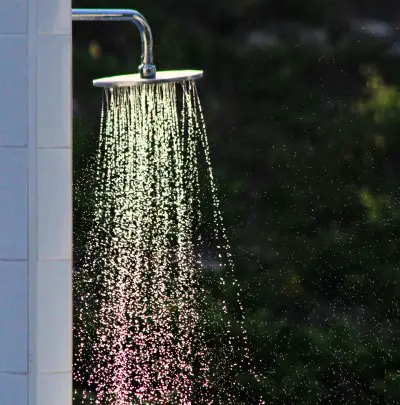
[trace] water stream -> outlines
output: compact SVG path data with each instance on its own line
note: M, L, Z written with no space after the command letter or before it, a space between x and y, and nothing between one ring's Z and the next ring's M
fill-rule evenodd
M203 114L194 81L181 84L161 84L106 90L103 103L99 144L96 161L94 214L82 266L75 273L74 285L76 301L74 336L78 344L74 368L74 380L87 387L87 401L99 404L239 404L237 397L242 389L235 376L244 368L256 378L256 373L250 366L250 356L242 317L233 326L228 316L224 317L221 341L218 352L213 349L209 329L213 313L228 314L229 308L223 297L229 273L234 270L216 190ZM203 255L211 250L217 267L212 270L221 298L210 303ZM240 288L234 278L229 277L230 283L240 293ZM242 329L239 338L231 331L235 327ZM241 354L234 353L241 347Z

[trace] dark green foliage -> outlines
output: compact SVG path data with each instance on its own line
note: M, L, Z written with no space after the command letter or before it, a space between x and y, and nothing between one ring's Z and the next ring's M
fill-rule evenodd
M148 18L154 31L156 60L159 69L204 68L206 77L199 84L212 147L212 153L226 220L234 251L237 276L242 284L246 323L256 363L262 363L265 377L261 385L253 383L243 404L253 404L261 392L269 404L400 404L400 313L399 309L400 289L400 195L400 92L397 87L400 63L384 57L384 46L366 43L360 45L341 39L332 38L329 52L288 39L269 49L247 49L246 40L250 32L291 20L315 26L335 26L356 11L358 6L352 2L273 0L164 1L139 3L132 1L74 1L74 7L136 7ZM101 96L99 91L91 88L92 78L136 70L140 55L137 31L129 25L80 25L75 25L74 56L75 97L80 105L79 125L75 125L76 184L82 184L83 169L93 152L96 139ZM88 200L86 187L76 187L75 232L78 258L87 225L82 215ZM215 337L212 344L218 345L221 313L212 314ZM394 3L380 2L376 15L386 15ZM364 9L374 12L378 7L367 1ZM231 306L235 306L236 294L231 292ZM97 45L102 52L96 56Z

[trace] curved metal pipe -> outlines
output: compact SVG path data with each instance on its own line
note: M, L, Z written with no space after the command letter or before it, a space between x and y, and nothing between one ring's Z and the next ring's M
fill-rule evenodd
M135 10L129 9L72 9L72 21L128 21L132 22L136 25L140 32L142 48L141 63L139 70L140 76L145 79L155 78L156 74L156 68L153 59L153 39L151 30L149 24L142 14Z

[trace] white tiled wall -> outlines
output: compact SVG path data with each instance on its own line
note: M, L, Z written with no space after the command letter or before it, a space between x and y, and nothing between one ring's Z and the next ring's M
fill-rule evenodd
M27 373L28 365L27 361L28 317L28 265L26 261L17 262L5 261L0 261L0 309L1 313L0 318L0 372ZM2 404L1 395L0 396L0 404Z
M58 374L38 374L37 395L37 399L36 403L39 405L72 405L72 392L71 394L72 379L70 374L60 373ZM50 386L53 389L49 389Z
M1 0L0 5L0 34L26 34L27 30L28 12L28 2L25 0Z
M26 148L0 148L0 259L23 259L27 260L28 250L28 240L27 236L28 228L28 154Z
M38 66L38 147L71 147L71 121L70 117L65 115L65 111L70 109L72 87L70 82L72 81L70 64L71 46L70 36L66 35L40 35L38 45L38 56L39 54ZM54 103L55 95L59 99L58 103ZM51 69L48 68L50 63Z
M27 42L26 35L20 35L8 36L0 34L0 140L0 146L23 146L27 145L28 133L27 134L28 106L27 102L28 90L27 48ZM1 14L1 4L0 6L0 29L1 31L3 17Z
M71 0L40 0L38 3L38 22L39 34L53 34L51 35L63 34L70 35L71 31L71 19L70 12L66 14L66 10L71 10Z
M0 0L0 405L71 405L72 331L72 272L71 268L72 212L71 104L71 0Z
M38 317L37 321L38 329L37 335L38 357L38 370L40 373L67 372L71 372L72 352L72 338L71 334L72 326L72 309L64 304L70 300L70 292L72 288L71 265L71 261L51 261L42 261L38 263ZM52 311L48 311L49 306L52 306Z
M72 181L72 162L70 149L39 149L37 155L38 177L38 254L39 260L58 259L70 259L71 255L72 221L72 209L71 205L72 197L71 187Z
M24 405L28 403L28 376L25 374L0 374L0 392L1 404L8 405L15 405L19 404Z

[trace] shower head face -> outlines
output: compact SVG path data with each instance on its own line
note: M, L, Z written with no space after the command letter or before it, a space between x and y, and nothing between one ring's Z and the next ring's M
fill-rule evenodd
M138 74L123 75L97 79L93 81L93 86L98 87L112 88L115 87L129 87L147 84L167 83L172 82L176 83L203 78L203 71L195 70L177 70L175 71L163 71L157 72L155 77L147 79L142 77Z

